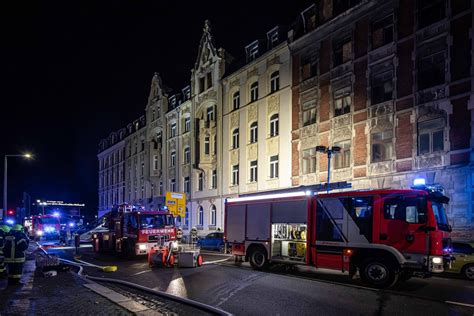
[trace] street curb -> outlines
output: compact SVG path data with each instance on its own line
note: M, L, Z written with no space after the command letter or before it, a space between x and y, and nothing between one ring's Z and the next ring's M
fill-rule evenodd
M99 284L94 282L83 284L83 286L100 295L106 298L112 302L122 307L132 313L136 315L163 315L163 314L149 308L144 305L133 300L119 293Z

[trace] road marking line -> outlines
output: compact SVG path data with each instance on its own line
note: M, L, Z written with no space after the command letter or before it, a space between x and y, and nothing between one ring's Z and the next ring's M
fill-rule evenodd
M151 270L144 270L146 271L141 271L134 274L131 275L134 276L142 274L149 272L151 272Z
M450 304L463 306L468 307L474 308L474 304L470 304L458 302L450 301L445 301L445 303Z

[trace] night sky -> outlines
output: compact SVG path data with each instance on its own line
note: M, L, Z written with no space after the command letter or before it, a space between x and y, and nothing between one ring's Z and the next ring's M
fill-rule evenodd
M153 73L159 72L165 84L176 91L187 85L190 79L190 71L194 64L205 19L210 19L213 34L218 47L223 47L238 59L244 52L244 46L258 38L265 38L266 32L276 25L291 25L301 11L310 5L311 1L288 1L284 6L274 1L128 1L66 1L13 2L15 7L0 4L1 82L0 156L30 151L36 156L32 162L18 158L8 158L9 207L19 206L23 190L34 198L87 203L89 213L97 210L97 149L99 140L143 114ZM3 180L3 165L0 172Z

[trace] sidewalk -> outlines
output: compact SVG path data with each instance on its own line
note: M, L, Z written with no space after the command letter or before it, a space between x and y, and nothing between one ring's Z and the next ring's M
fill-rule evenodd
M87 282L79 278L74 272L58 272L57 277L45 278L40 270L36 271L35 259L33 254L28 254L21 281L22 284L17 286L7 286L7 279L0 279L0 315L56 315L60 314L75 315L133 315L132 313L90 290L83 285ZM30 251L34 249L30 247Z

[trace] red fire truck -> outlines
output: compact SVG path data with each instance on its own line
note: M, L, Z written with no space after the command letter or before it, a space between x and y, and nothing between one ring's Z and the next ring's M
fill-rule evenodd
M159 247L165 244L174 243L176 239L176 230L173 215L166 211L147 211L134 209L130 206L126 205L121 205L104 216L105 220L104 226L107 230L94 233L92 236L93 247L95 252L113 252L128 257L133 257L137 255L148 255L152 247Z
M33 238L36 240L40 240L42 236L47 239L59 239L60 235L60 230L61 230L59 218L53 215L35 215L24 221L24 225L27 231L31 238Z
M232 244L232 253L250 262L251 266L256 269L262 269L272 262L310 265L320 268L348 271L351 277L358 271L363 281L377 287L388 287L400 280L406 280L414 275L423 276L443 272L444 268L450 264L450 234L451 228L448 223L444 206L450 200L435 189L424 187L425 189L357 191L321 194L308 190L230 198L226 201L225 224L226 240Z

